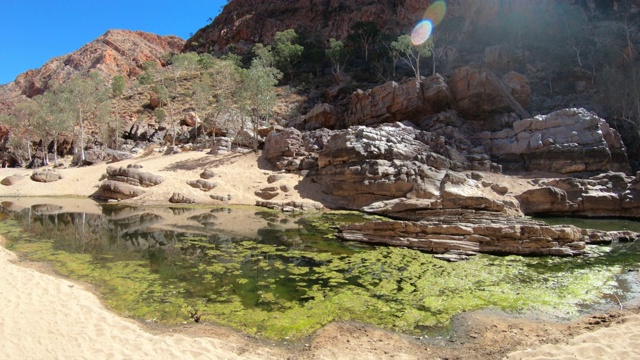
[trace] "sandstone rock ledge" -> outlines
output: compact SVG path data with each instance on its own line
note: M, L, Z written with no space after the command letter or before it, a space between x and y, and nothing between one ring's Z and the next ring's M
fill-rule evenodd
M519 217L512 217L493 212L471 211L437 211L423 221L373 221L361 224L352 224L341 226L339 236L342 240L407 247L437 254L452 253L471 255L480 253L497 254L574 256L585 254L587 244L609 244L615 241L634 241L640 238L640 234L627 231L608 232L596 230L580 229L571 225L560 225L550 226L542 222Z

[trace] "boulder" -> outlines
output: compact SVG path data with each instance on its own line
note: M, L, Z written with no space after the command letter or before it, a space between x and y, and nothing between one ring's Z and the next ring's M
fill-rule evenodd
M615 217L640 218L640 183L636 178L620 173L609 172L585 179L572 178L544 179L536 181L541 188L525 191L517 197L523 213L530 215L542 214L550 215L594 217Z
M528 190L517 196L517 198L520 203L523 213L529 215L548 214L554 214L566 212L570 212L570 210L577 210L577 204L568 201L567 194L564 190L551 186L544 187Z
M230 138L226 137L216 137L215 139L215 143L211 151L212 154L225 154L231 151L232 145L232 141Z
M199 118L196 113L191 111L186 113L180 123L181 126L195 127L196 125L197 124L201 124L201 122Z
M188 185L194 188L199 189L206 192L211 190L217 187L218 185L217 183L208 181L203 179L197 179L199 180L189 181L187 183Z
M531 101L532 93L528 80L525 76L514 71L510 71L502 77L502 81L505 86L508 90L511 95L524 107L528 107Z
M133 167L129 168L121 167L117 168L110 165L107 169L107 175L109 180L125 183L133 186L148 187L156 186L164 181L163 177L142 171L139 169Z
M261 189L255 192L255 195L265 200L270 200L278 196L279 194L279 190L277 187L273 186L269 186Z
M111 199L116 200L123 200L132 198L137 197L144 194L146 191L137 186L122 182L109 180L103 182L100 186L97 196L102 199L109 200Z
M38 170L33 172L30 178L34 181L38 182L47 183L54 182L59 180L62 179L62 175L57 172L53 170L49 169L45 169L41 170Z
M170 203L179 204L191 204L196 203L196 200L192 198L180 193L174 192L170 198L169 201Z
M510 109L502 96L498 85L489 74L488 70L466 66L454 71L449 82L450 89L457 104L456 109L462 116L470 118L478 118L492 113L501 112L508 112Z
M203 179L207 180L212 178L215 177L215 174L213 170L209 169L205 169L200 175L200 178Z
M332 129L336 127L338 115L334 106L326 103L322 103L315 106L304 116L301 122L299 122L297 128L300 130L306 130L310 131L322 128Z
M162 106L165 105L160 99L158 95L154 92L153 92L149 94L149 106L154 110L157 108Z
M270 174L267 179L267 183L271 184L279 181L286 178L286 175L284 174Z
M609 127L605 120L586 110L573 108L560 110L549 114L517 121L510 127L497 132L480 132L476 137L488 150L493 159L510 170L523 171L540 171L566 174L579 172L614 171L631 172L625 148L618 133Z
M0 181L0 185L1 184L5 186L10 186L14 185L20 181L24 179L24 177L22 176L16 175L12 175L4 178Z

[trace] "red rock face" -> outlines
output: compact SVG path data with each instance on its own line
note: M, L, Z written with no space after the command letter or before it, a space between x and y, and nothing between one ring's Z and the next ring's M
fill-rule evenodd
M155 61L161 64L161 57L168 52L179 52L185 44L183 40L174 36L161 36L137 31L119 30L109 30L103 35L73 53L52 59L38 69L28 71L18 76L14 82L5 86L2 92L5 97L15 97L21 94L30 97L41 94L54 84L62 82L79 72L90 71L96 71L108 79L116 75L121 75L127 78L132 78L140 74L142 64L146 61Z
M312 40L326 41L330 38L343 39L351 33L351 27L358 21L373 21L381 31L390 34L410 33L412 29L422 18L429 5L435 1L413 0L291 0L285 1L263 0L232 0L225 7L221 14L208 26L200 30L187 42L185 49L201 52L224 51L229 44L234 44L241 49L249 50L250 46L257 42L269 43L274 37L276 32L292 28L299 34ZM499 13L500 0L477 1L471 0L448 0L448 16L464 19L464 31L472 31L475 23L489 21Z

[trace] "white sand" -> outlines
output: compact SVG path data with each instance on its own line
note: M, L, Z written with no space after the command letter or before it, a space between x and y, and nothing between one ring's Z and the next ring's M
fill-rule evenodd
M299 185L300 177L295 174L281 174L282 179L272 184L267 183L269 175L276 173L253 152L227 154L214 156L202 151L191 151L173 155L162 155L155 153L147 157L141 157L110 164L98 164L93 166L77 168L63 168L55 170L62 175L62 179L52 183L41 183L32 181L29 177L34 170L30 169L0 168L0 179L12 176L19 176L24 178L11 186L0 185L0 197L67 196L89 197L97 191L108 166L125 167L131 164L142 165L141 171L164 177L165 181L156 186L144 189L146 193L136 198L124 201L123 203L143 205L167 205L170 197L176 192L194 199L199 204L221 204L221 201L213 200L209 195L216 195L226 197L230 196L231 200L223 202L231 204L254 205L262 199L255 195L255 192L266 187L287 187L288 191L280 191L279 195L270 201L278 202L301 201L321 208L319 203L301 194ZM218 183L216 189L206 192L190 187L186 182L200 179L200 174L206 169L211 169L216 176L208 181Z
M0 246L0 335L0 359L155 359L254 359L277 358L278 354L266 348L247 346L237 341L228 341L212 338L197 338L184 335L154 335L145 331L136 323L119 317L106 310L96 296L71 282L13 264L16 256Z
M596 360L604 359L611 360L619 359L621 360L640 359L640 315L632 315L622 319L622 321L615 323L611 326L578 336L562 344L554 345L550 344L544 345L538 348L514 352L505 358L511 360L528 359L556 359L567 360L571 359Z

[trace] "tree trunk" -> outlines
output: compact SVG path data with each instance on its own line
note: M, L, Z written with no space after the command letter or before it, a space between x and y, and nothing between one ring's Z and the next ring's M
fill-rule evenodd
M54 136L54 149L53 147L54 153L54 165L57 166L58 166L58 157L57 153L58 149L58 143L57 136L58 135Z

